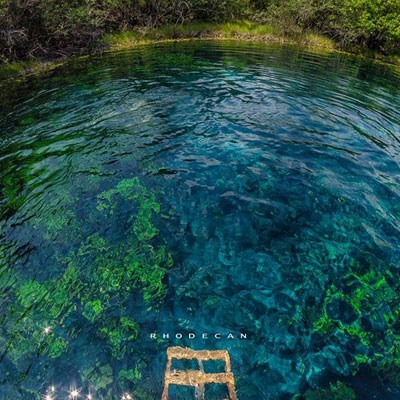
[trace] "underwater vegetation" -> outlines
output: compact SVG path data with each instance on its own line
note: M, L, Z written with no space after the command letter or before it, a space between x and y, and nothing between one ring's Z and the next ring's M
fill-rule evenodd
M351 340L356 349L356 354L351 364L354 375L363 364L382 371L389 369L393 372L400 367L399 349L400 343L400 274L396 265L384 265L371 254L361 253L358 258L351 258L347 267L347 271L341 281L339 288L333 283L328 289L323 303L321 316L314 323L314 330L323 336L334 336L340 340ZM393 374L387 378L390 380L399 381Z
M399 74L389 68L339 54L321 54L294 47L244 43L196 41L154 45L77 61L39 78L16 83L0 103L0 398L19 400L40 399L53 384L61 391L73 385L106 400L120 399L125 390L140 400L161 398L167 347L174 345L196 349L228 349L239 399L330 399L397 400L400 396L400 285L400 189L398 161L400 107ZM247 340L227 339L229 333L247 333ZM210 400L218 400L218 390L209 388ZM189 399L176 391L174 400ZM201 337L202 331L210 334L207 343ZM175 332L182 332L182 340L175 339ZM148 338L155 331L158 340ZM218 331L222 340L213 339Z
M342 382L338 381L338 382L331 384L326 388L308 389L303 395L295 396L293 400L356 400L356 396L354 390L347 386Z
M115 187L98 194L96 205L90 217L100 220L105 224L112 224L113 217L123 202L129 204L130 214L124 231L125 239L117 245L97 233L87 236L76 249L63 256L56 253L53 262L57 262L60 273L48 280L25 279L22 273L18 276L12 268L5 244L0 247L1 263L1 290L3 294L1 307L3 315L7 314L7 320L2 322L0 346L2 355L11 361L16 372L23 378L24 374L39 357L58 358L71 351L77 351L77 347L71 348L71 343L77 343L83 328L107 343L112 359L120 360L129 352L140 331L140 326L130 315L128 307L130 301L138 301L134 293L142 293L143 299L149 308L157 307L165 294L164 276L172 264L172 258L163 244L154 242L159 231L153 223L153 216L161 210L154 194L142 185L139 177L120 180ZM114 371L109 364L100 365L83 370L81 378L84 383L86 379L99 390L107 388L113 381L116 372L118 385L123 388L126 381L136 381L141 377L138 368ZM66 226L66 218L71 218L72 210L65 214L52 216L46 220L44 233L52 235L66 235L68 229L74 229L74 234L82 238L83 230L78 228L86 222L75 217L72 224Z

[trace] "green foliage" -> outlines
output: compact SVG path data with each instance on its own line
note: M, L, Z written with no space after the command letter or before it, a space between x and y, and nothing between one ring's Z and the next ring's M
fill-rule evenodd
M332 20L332 29L345 40L351 42L355 39L359 42L371 48L391 52L398 51L400 40L400 2L397 0L346 0L343 2L336 2L338 17Z
M75 0L71 1L63 0L30 0L24 1L2 0L0 7L0 55L9 59L35 56L44 54L50 50L56 55L67 53L78 53L94 47L99 37L107 32L136 27L154 27L169 24L183 23L195 19L224 20L243 16L249 7L247 1L237 0L138 0Z
M250 10L250 4L249 0L193 0L190 2L194 19L199 20L210 20L216 22L231 20L240 17L246 16Z
M357 45L387 53L399 53L400 31L400 2L396 0L289 0L284 2L277 0L93 0L30 0L24 1L2 0L0 7L0 59L14 59L29 58L51 54L57 57L66 54L87 52L96 48L101 43L100 38L107 34L135 29L167 27L161 35L168 38L181 37L184 32L179 28L182 24L195 21L205 23L231 22L240 19L250 19L277 28L281 32L290 34L309 31L326 34L347 48ZM210 27L197 25L197 34L205 34Z
M357 45L386 53L399 53L400 35L400 2L396 0L333 0L328 2L324 0L293 0L282 2L274 0L270 8L269 17L273 16L286 29L292 30L298 28L305 30L311 30L326 34L338 41L344 48L349 49L353 46Z

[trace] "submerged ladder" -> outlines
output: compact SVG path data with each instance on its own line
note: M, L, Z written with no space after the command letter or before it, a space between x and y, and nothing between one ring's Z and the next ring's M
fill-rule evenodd
M195 400L205 400L205 385L211 383L227 384L229 400L237 400L234 381L234 376L231 370L230 358L228 351L224 350L211 351L207 350L202 350L198 351L187 348L177 347L171 347L167 349L167 364L165 373L164 388L162 396L162 400L168 400L169 386L174 385L190 386L195 388ZM199 370L172 370L171 368L173 359L178 359L197 360L199 368ZM222 360L225 364L224 372L220 373L206 373L204 370L203 361L209 360Z

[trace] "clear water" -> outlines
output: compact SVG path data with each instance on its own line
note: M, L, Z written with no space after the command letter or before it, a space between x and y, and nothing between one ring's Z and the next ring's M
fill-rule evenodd
M73 62L43 77L2 87L0 115L0 399L39 399L54 384L58 400L67 398L70 387L77 386L82 396L90 391L99 399L117 399L127 390L137 399L160 399L168 345L229 350L240 400L305 398L310 399L398 399L400 395L400 75L386 67L341 55L319 55L296 48L232 43L190 42L149 47ZM150 340L153 332L184 333L185 339ZM192 399L190 389L171 390L171 399ZM209 399L221 399L221 389L207 387ZM225 338L228 333L247 332L247 340ZM198 338L203 331L210 334L208 341ZM185 336L191 331L198 335L193 341ZM222 340L211 338L221 331Z

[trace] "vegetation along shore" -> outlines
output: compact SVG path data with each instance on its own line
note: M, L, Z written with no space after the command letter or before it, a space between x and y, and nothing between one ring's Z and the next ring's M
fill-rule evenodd
M340 50L359 54L394 64L400 65L400 0L286 0L149 0L0 0L0 78L12 75L52 68L71 56L81 56L110 49L127 48L140 44L158 41L198 38L254 40L267 42L292 43L332 50Z

